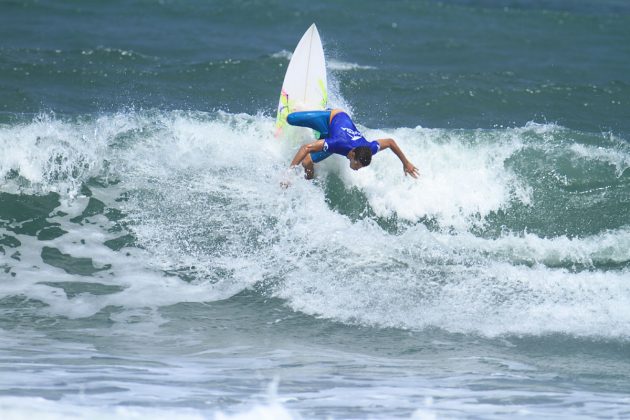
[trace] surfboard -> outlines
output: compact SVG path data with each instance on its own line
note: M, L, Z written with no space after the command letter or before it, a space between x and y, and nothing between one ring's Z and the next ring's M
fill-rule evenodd
M297 111L317 110L326 109L328 97L325 57L319 34L315 24L312 24L299 41L293 53L286 71L282 87L278 106L276 122L276 137L289 137L295 142L299 141L300 133L313 133L308 129L288 126L287 117L289 113ZM313 136L309 134L310 139Z

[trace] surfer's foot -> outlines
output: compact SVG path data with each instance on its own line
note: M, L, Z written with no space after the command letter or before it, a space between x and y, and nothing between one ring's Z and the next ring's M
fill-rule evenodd
M308 180L310 180L314 178L314 166L312 163L310 166L302 165L304 166L305 174L305 178Z
M310 155L310 154L306 156L306 158L302 161L302 165L304 169L305 173L305 178L308 180L313 179L314 175L314 164Z

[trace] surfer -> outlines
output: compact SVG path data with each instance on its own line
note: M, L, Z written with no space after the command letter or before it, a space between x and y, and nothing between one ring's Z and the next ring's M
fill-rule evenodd
M312 111L294 112L288 115L287 120L290 125L312 128L320 133L319 140L301 146L290 164L292 169L301 163L305 171L306 179L312 179L314 175L314 164L322 161L334 153L347 157L350 162L350 169L358 170L369 165L373 155L382 150L389 149L399 158L403 165L404 174L416 178L419 174L418 170L406 157L394 139L386 138L373 141L368 141L357 129L349 115L340 109L322 111Z

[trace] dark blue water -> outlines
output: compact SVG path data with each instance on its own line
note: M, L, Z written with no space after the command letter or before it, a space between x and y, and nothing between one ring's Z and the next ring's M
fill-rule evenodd
M296 39L311 22L317 22L329 57L376 68L344 72L338 76L341 93L355 108L355 112L368 124L391 127L421 125L432 127L475 128L508 125L523 126L527 121L552 122L590 132L610 131L628 134L628 72L630 7L624 2L546 1L527 2L489 1L371 3L363 15L364 2L348 2L341 6L333 2L228 2L170 2L4 2L1 29L3 110L7 113L27 113L52 110L58 113L80 114L119 111L122 107L201 110L226 109L253 114L273 108L278 84L282 81L285 59L273 55L282 50L292 51Z

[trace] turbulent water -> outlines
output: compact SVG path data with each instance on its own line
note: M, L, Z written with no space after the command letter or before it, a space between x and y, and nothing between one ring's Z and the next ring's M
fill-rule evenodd
M293 2L136 1L132 2L7 1L0 3L0 411L2 418L378 418L629 417L630 409L630 7L623 1L489 1ZM393 137L421 172L419 180L407 179L394 153L380 152L369 167L353 172L345 159L332 157L318 166L314 182L286 169L296 148L274 138L275 106L291 50L311 23L317 22L327 56L332 105L348 109L368 139Z

